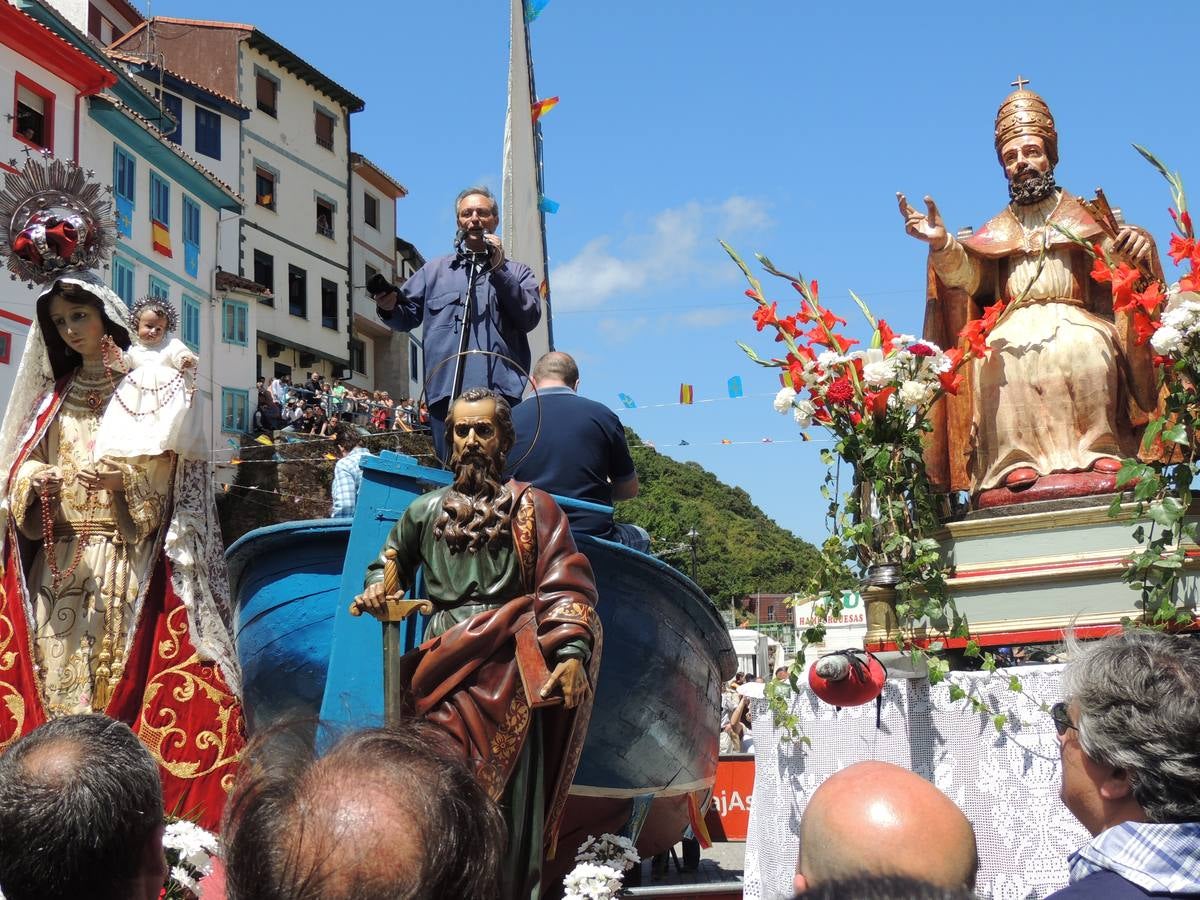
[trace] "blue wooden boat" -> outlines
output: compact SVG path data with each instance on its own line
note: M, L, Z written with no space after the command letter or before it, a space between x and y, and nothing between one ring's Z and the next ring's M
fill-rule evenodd
M563 846L572 847L571 821L578 818L583 835L630 825L635 832L645 825L642 852L657 852L674 843L687 819L687 797L704 795L714 783L717 761L721 687L734 673L737 659L723 622L704 592L682 574L655 558L608 541L581 535L576 541L592 563L598 585L605 642L591 725L571 794L587 814L566 815ZM272 526L247 534L227 550L248 723L252 733L283 719L298 717L357 728L382 722L382 656L380 627L373 619L349 616L350 602L361 589L363 575L406 506L425 489L447 483L449 473L420 466L410 457L388 452L363 459L363 484L355 519L312 520ZM425 619L418 616L404 624L404 650L418 645Z

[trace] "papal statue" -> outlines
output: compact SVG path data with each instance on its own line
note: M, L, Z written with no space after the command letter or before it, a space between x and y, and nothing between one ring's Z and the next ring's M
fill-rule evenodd
M1140 436L1158 401L1150 347L1139 344L1129 314L1113 311L1112 286L1091 280L1092 259L1071 237L1099 244L1113 257L1160 277L1161 268L1152 238L1144 229L1100 219L1084 202L1056 185L1053 172L1058 160L1058 135L1047 103L1020 80L996 113L994 145L1009 184L1010 204L977 231L957 237L948 231L932 197L925 197L927 213L914 209L902 193L897 196L908 234L930 245L925 337L945 347L955 346L961 328L998 300L1020 300L991 332L989 356L970 364L960 394L943 399L933 411L934 430L925 460L935 490L969 492L975 507L1112 492L1121 458L1137 454Z

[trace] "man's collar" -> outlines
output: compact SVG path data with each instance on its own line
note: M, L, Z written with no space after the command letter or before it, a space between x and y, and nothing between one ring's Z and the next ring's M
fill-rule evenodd
M1098 871L1107 870L1150 892L1187 893L1200 893L1200 823L1165 824L1125 822L1103 831L1069 858L1071 883L1075 883Z
M564 385L560 386L550 386L537 389L537 394L541 395L560 394L575 394L574 390Z

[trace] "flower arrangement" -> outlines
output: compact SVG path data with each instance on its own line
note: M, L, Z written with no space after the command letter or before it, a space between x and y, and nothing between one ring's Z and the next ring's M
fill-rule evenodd
M579 848L575 857L577 865L564 879L564 900L610 900L618 895L622 888L624 873L640 862L640 858L632 842L627 838L605 832L598 838L590 835Z
M213 858L218 853L218 842L216 836L188 820L173 820L168 822L164 833L163 844L166 853L169 870L168 882L160 896L164 900L184 900L198 896L200 880L212 872Z
M1112 284L1115 311L1129 310L1138 343L1150 342L1159 378L1162 413L1148 423L1142 440L1142 459L1126 458L1117 476L1117 487L1132 489L1135 518L1149 517L1149 524L1137 523L1132 534L1143 550L1131 556L1123 578L1141 593L1142 624L1160 627L1192 623L1194 614L1178 605L1177 580L1187 557L1187 546L1197 543L1197 522L1186 518L1193 497L1192 486L1200 472L1196 457L1200 442L1200 249L1180 176L1168 170L1151 152L1135 144L1136 150L1168 180L1174 206L1169 210L1176 229L1170 238L1168 254L1175 265L1184 269L1175 283L1169 285L1157 272L1146 272L1108 255L1099 243L1090 247L1094 260L1092 279ZM1109 515L1120 516L1128 513L1119 495L1110 506Z

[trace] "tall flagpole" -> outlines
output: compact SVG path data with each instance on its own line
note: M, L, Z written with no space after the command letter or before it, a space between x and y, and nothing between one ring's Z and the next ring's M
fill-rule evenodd
M534 120L532 109L536 96L526 8L527 0L510 0L510 48L508 104L505 129L502 194L502 238L507 256L530 266L538 283L543 305L542 320L529 336L533 360L553 348L552 313L548 273L548 254L544 212L541 206L543 191L542 138L540 122Z

